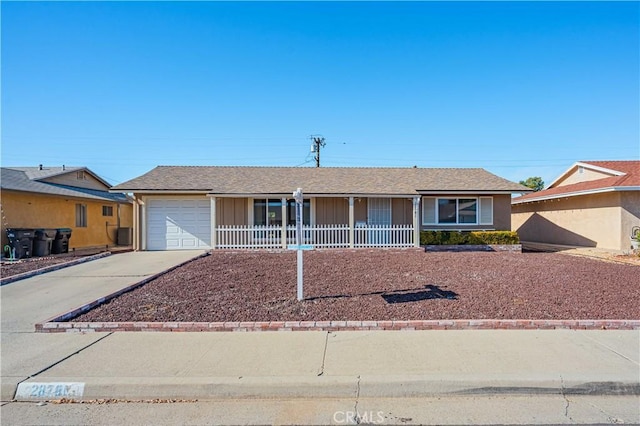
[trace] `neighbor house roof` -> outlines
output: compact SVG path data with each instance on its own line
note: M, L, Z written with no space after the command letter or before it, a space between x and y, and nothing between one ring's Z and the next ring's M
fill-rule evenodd
M1 167L0 188L3 190L9 190L63 196L118 202L130 202L125 194L108 192L109 184L85 167L61 167L40 169L39 167ZM101 182L106 186L105 190L98 190L59 184L44 181L42 180L55 176L68 173L73 173L80 170L89 173Z
M290 194L299 187L307 194L323 195L342 194L416 195L421 193L448 192L529 192L528 188L497 176L479 168L458 169L452 168L370 168L324 167L320 168L300 167L232 167L210 166L159 166L141 176L113 187L112 190L127 192L197 192L224 195L276 194Z
M536 201L597 193L617 191L640 191L640 161L582 161L576 163L551 184L549 188L544 190L532 193L513 199L511 204L518 204ZM559 186L554 186L563 178L579 167L583 167L602 172L603 178Z

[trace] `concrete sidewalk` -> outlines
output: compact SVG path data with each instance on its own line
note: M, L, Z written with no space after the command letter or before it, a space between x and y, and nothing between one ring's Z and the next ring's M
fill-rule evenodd
M34 323L112 292L144 277L193 257L201 253L158 252L121 254L116 257L123 260L112 265L105 259L19 282L2 287L2 400L36 400L69 397L88 399L106 398L144 400L151 399L290 398L382 398L477 394L640 395L640 330L515 330L279 332L225 333L164 333L142 332L38 334L33 332Z
M82 397L86 399L116 398L131 399L184 399L324 397L339 398L419 397L446 394L508 394L619 395L640 394L638 349L640 342L638 331L512 330L460 330L452 331L286 332L236 333L98 333L92 342L83 341L89 336L77 335L78 345L89 344L70 357L21 383L17 400L47 399L48 393L40 395L42 384L82 383Z

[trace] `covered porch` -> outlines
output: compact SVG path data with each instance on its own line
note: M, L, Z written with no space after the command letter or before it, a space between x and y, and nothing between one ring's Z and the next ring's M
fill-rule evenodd
M303 218L303 244L319 248L356 248L375 247L388 248L419 247L419 220L420 196L400 196L374 197L359 195L335 196L305 196ZM291 197L263 198L259 196L249 197L231 197L211 194L211 248L216 249L285 249L296 242L295 207Z

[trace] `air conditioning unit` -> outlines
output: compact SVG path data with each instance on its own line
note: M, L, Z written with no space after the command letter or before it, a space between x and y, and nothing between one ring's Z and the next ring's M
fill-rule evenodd
M122 228L118 228L117 231L117 245L124 246L132 245L133 237L133 229L130 227L124 227Z

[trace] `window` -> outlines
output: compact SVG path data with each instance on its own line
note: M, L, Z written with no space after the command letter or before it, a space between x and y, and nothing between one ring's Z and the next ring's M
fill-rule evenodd
M287 221L288 225L296 225L296 201L290 198L287 202ZM304 199L303 202L302 216L303 224L306 225L310 224L310 199Z
M102 206L102 216L109 216L109 217L113 216L113 206Z
M254 225L259 225L263 226L266 225L282 225L282 217L281 200L275 199L260 199L258 200L254 200Z
M458 223L467 224L473 224L477 223L477 199L458 199Z
M457 223L457 199L438 199L438 223L443 224L453 224Z
M84 171L81 170L76 172L76 176L78 180L86 180L86 175Z
M254 225L259 225L282 226L282 201L279 199L254 199ZM295 206L295 200L289 199L286 204L287 225L295 225L296 221ZM303 224L310 224L310 201L306 198L303 202Z
M464 225L489 224L493 223L493 197L465 198L450 198L424 197L423 202L422 219L422 223L426 225L453 225L460 224Z
M84 204L76 204L76 227L87 227L87 206Z

